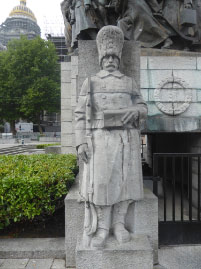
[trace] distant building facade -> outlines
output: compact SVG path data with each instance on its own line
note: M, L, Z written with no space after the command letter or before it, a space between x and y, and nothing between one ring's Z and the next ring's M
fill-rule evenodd
M0 42L0 51L6 50L6 46L3 46Z
M38 26L36 18L34 14L26 5L26 0L20 0L20 5L14 7L10 13L8 18L0 25L0 42L3 46L7 46L7 44L10 40L15 39L19 39L21 35L25 35L29 39L33 39L37 36L40 36L41 30L40 32L40 27Z
M55 47L56 47L56 51L59 58L59 62L64 62L66 59L68 50L67 49L65 42L65 37L63 36L57 36L49 34L46 35L47 40L48 40L54 43Z

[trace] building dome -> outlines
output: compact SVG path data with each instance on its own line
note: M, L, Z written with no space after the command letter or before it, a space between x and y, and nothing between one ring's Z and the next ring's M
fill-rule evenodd
M37 36L40 36L40 27L38 26L36 18L34 14L26 5L26 0L20 0L20 5L14 7L10 13L8 18L0 25L0 43L1 43L5 46L7 46L7 44L10 40L15 39L19 39L21 35L27 36L28 39L33 39Z
M14 7L10 13L9 15L10 17L17 16L21 16L28 17L32 19L36 22L37 22L36 18L34 14L26 5L26 0L20 0L20 5Z

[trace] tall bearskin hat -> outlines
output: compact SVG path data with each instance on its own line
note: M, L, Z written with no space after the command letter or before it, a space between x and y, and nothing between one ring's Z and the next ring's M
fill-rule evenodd
M99 31L96 39L99 56L99 62L100 66L102 63L102 59L107 55L114 55L118 57L120 61L122 52L124 41L124 35L121 29L115 26L109 25L104 27Z

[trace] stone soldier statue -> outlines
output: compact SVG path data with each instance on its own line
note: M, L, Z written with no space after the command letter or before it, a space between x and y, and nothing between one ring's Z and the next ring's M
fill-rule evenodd
M156 0L127 0L127 4L126 8L124 12L121 16L118 21L118 26L123 30L125 38L128 40L140 41L141 45L145 47L151 48L161 44L162 48L168 48L172 45L172 41L169 37L170 31L159 22L153 15L153 13L161 13L161 7Z
M72 34L71 39L71 47L75 47L77 45L77 41L80 40L96 39L97 32L103 26L108 24L106 8L105 7L108 1L106 0L65 0L62 4L62 9L63 15L65 9L64 22L67 20L71 27ZM68 34L68 38L70 37Z
M85 202L84 242L94 248L103 248L111 230L119 243L129 242L130 238L130 234L125 225L125 219L129 205L133 202L143 198L143 190L140 145L140 134L139 129L147 114L147 107L141 95L134 79L126 76L119 71L120 62L124 40L123 31L117 27L109 25L102 28L97 35L97 44L101 71L92 77L86 78L82 86L77 106L75 112L75 122L76 142L79 158L83 160L84 164L84 169L83 176L80 183L80 194L84 198Z
M164 18L169 25L170 32L170 36L171 38L177 36L178 36L183 39L184 43L186 41L190 43L193 43L198 42L199 38L200 37L196 36L197 20L198 15L196 11L197 9L196 5L194 0L163 0L161 4L162 8L162 13Z
M72 28L70 22L70 9L72 2L72 0L63 0L61 3L61 9L64 21L64 22L65 29L64 27L65 42L68 49L72 48L71 47L72 35Z

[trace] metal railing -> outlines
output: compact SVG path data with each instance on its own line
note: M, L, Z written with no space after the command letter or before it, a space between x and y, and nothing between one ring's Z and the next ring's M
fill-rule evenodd
M159 197L159 207L163 213L159 215L159 238L162 244L196 243L201 243L201 201L200 168L201 154L187 153L158 153L153 155L153 178L158 179L153 182L154 192Z

